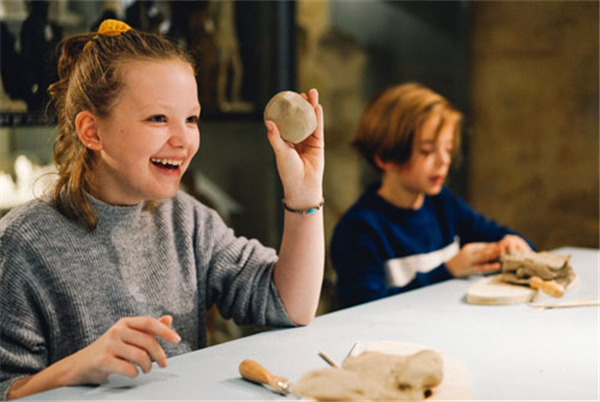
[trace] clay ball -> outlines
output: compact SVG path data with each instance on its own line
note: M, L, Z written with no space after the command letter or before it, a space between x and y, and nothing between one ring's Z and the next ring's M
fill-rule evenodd
M269 120L276 123L284 140L296 144L301 142L314 132L317 126L317 118L313 107L308 101L298 94L292 91L282 91L273 96L266 106L264 114L265 120Z

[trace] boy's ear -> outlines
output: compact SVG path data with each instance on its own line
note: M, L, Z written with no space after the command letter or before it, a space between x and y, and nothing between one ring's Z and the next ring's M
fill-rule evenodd
M379 155L374 155L374 160L377 166L383 171L388 171L393 167L397 164L396 163L392 161L383 161Z
M80 141L88 148L95 151L98 151L102 149L102 144L101 139L98 133L98 122L96 116L88 111L83 111L78 113L75 120L75 127Z

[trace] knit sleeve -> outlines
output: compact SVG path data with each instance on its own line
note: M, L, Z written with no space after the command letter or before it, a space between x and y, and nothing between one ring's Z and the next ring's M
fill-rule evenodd
M274 250L263 246L258 241L236 236L232 230L228 228L215 211L206 209L206 218L202 221L197 246L201 259L199 263L205 265L206 279L207 310L214 302L224 318L233 318L237 324L271 325L278 326L293 326L294 324L287 314L273 280L273 270L278 258Z
M41 307L35 288L39 283L26 273L30 272L31 264L15 247L6 247L4 242L0 256L0 399L6 400L8 392L13 382L18 378L35 374L47 366L48 358Z

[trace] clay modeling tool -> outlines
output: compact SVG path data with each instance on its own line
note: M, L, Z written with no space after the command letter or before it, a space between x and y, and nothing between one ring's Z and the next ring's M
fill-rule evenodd
M533 275L529 280L529 284L531 288L537 290L541 290L545 293L553 297L558 298L562 297L565 292L565 288L561 285L553 281L545 281L539 277Z
M589 306L600 306L600 300L589 300L589 296L585 298L571 301L567 302L557 303L529 303L529 306L534 307L545 309L560 308L584 307Z
M322 351L319 351L319 356L324 360L331 366L335 368L339 368L341 367L326 354Z
M349 357L354 357L360 354L361 353L359 350L362 346L361 342L360 341L356 341L353 346L352 346L345 359L344 360L348 358Z
M252 382L270 387L272 390L281 395L287 395L293 392L293 386L291 381L284 377L277 376L271 373L271 372L255 361L250 359L246 359L241 362L239 366L239 373L243 378Z

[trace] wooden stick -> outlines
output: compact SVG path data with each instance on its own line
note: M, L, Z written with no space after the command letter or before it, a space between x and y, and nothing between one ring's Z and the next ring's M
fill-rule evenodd
M329 365L335 368L340 368L338 364L334 361L327 355L324 352L320 351L318 352L319 356L325 360Z
M360 341L356 341L348 353L346 357L346 359L349 357L353 357L359 354L358 351L359 347L361 346L361 342Z
M548 309L553 308L564 308L575 307L596 306L600 306L600 300L575 300L575 301L560 303L529 303L529 306Z

